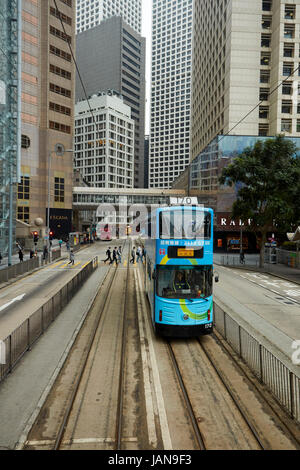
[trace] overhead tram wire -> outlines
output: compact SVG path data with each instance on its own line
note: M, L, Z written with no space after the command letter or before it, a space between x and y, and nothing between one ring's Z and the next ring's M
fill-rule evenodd
M68 44L71 54L73 60L75 65L78 76L84 92L85 98L88 104L89 109L93 119L93 121L95 125L95 130L97 130L97 125L93 111L90 104L89 98L87 95L86 89L81 75L79 69L76 59L74 55L72 47L70 42L68 38L68 34L66 32L64 24L62 20L61 13L57 5L57 1L53 0L56 9L58 13L59 19L64 32L66 41Z
M227 136L252 113L256 109L266 100L262 100L252 109L239 121L225 134L220 138L219 142L221 142L223 138L224 138ZM281 86L291 77L299 70L300 66L300 64L299 64L296 69L291 72L289 76L288 76L276 86L273 90L268 93L268 97L269 97Z

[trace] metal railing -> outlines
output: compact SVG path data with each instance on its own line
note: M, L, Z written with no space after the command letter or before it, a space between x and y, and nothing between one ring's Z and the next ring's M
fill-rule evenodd
M214 303L214 323L217 330L231 346L238 355L244 360L261 382L267 386L275 397L280 403L297 422L300 422L300 377L293 372L285 365L271 352L251 335L225 312L221 307Z
M61 257L61 249L56 249L51 252L50 256L44 261L42 256L37 256L27 260L12 265L5 268L0 269L0 284L8 281L20 275L22 275L35 269L39 267L49 263Z
M0 365L0 382L10 373L17 363L39 338L49 326L57 317L90 275L98 266L98 256L90 262L72 279L64 286L50 299L44 304L6 338L2 342L2 353L5 357L5 363Z

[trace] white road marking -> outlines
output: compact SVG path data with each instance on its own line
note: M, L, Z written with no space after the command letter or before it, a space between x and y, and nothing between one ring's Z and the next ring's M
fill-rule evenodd
M26 294L25 293L23 294L18 296L7 303L0 307L0 311L1 311L5 309L12 304L17 301L19 301L23 299L23 298Z
M147 309L145 301L144 295L141 295L142 302L143 306L143 311L145 312L146 322L145 321L146 326L149 349L152 367L153 378L154 380L154 385L156 393L157 401L161 430L162 438L164 446L164 450L173 450L172 444L164 402L159 373L157 362L152 339L151 336L151 332L150 328L153 328L149 324L149 319L147 314L146 316ZM140 293L144 292L141 286L140 270L136 270L138 271L138 280L140 289Z
M74 439L68 440L63 441L61 445L83 444L96 443L114 443L116 439L112 438L82 438L78 439ZM47 446L52 445L56 442L53 440L39 440L41 441L35 440L37 441L27 441L25 442L25 446ZM138 439L135 437L129 438L131 437L127 438L122 438L123 443L124 442L138 442Z
M148 365L146 346L147 343L143 325L142 318L141 307L142 309L140 294L137 283L136 271L134 271L134 275L137 294L138 319L140 338L141 351L142 363L144 382L144 386L146 406L146 415L147 427L148 431L149 443L155 448L157 445L157 439L155 423L155 418L154 409L151 390L151 386L150 371Z

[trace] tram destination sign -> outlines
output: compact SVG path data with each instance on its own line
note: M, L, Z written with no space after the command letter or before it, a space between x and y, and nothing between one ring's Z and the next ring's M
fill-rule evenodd
M170 197L170 205L174 205L179 206L183 205L184 206L198 205L198 198L196 197Z

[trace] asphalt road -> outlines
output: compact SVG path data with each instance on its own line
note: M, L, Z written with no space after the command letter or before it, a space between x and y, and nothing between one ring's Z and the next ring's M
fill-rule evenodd
M91 260L98 255L99 259L103 259L107 244L99 242L81 250L75 254L75 259L74 266L68 264L69 260L68 258L58 261L44 267L0 290L0 339L4 339L52 296L64 285L68 282Z
M214 285L215 300L221 302L251 325L272 343L276 345L288 356L290 357L292 341L300 339L300 286L291 282L282 280L267 274L257 273L245 270L238 270L217 266L216 269L220 276L220 282Z

